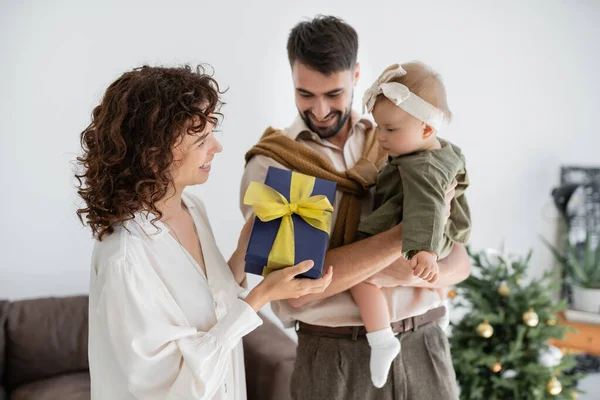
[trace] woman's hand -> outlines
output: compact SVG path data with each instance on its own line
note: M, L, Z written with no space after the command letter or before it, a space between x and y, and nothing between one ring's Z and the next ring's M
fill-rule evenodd
M309 294L316 293L322 293L328 287L331 282L333 274L333 267L330 266L325 274L320 279L296 278L296 276L310 270L315 263L311 260L306 260L294 266L277 270L271 273L258 285L248 294L245 300L256 312L269 301L296 298Z
M269 301L301 297L308 294L323 292L331 282L333 274L333 268L331 265L325 274L320 279L300 278L296 278L296 276L310 270L315 265L311 259L298 264L295 266L282 269L273 272L266 277L259 285L263 285L265 290L270 294Z

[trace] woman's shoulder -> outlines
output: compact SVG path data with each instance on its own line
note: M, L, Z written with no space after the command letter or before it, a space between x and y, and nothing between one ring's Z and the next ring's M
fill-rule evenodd
M92 264L97 272L101 269L117 265L122 266L130 263L133 254L145 251L143 235L143 229L133 220L121 225L115 226L113 232L102 239L95 242L92 257Z
M124 227L120 226L116 226L111 234L106 235L101 239L96 239L93 250L93 259L95 260L107 262L116 262L121 260L124 256L124 251L125 245L124 241L126 238Z

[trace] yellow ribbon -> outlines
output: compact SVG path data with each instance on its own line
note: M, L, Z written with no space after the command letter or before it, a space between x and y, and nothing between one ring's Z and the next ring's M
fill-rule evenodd
M331 225L333 207L326 195L319 195L311 196L316 178L292 171L290 190L290 202L287 201L286 197L274 189L262 183L256 182L251 182L245 194L244 204L252 206L256 215L262 222L266 222L281 218L281 224L268 257L267 266L264 267L262 276L266 276L275 270L294 265L295 258L294 229L292 214L296 214L313 227L329 234Z

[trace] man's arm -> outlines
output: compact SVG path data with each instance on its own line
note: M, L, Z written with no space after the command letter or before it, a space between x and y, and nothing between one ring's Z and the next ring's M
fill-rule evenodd
M468 278L470 274L471 268L470 259L464 245L455 244L447 257L438 261L439 267L439 278L433 285L415 276L413 270L409 264L410 262L402 257L394 261L390 267L385 269L374 276L367 280L367 282L382 287L390 287L401 286L431 288L443 288L457 284Z
M382 233L351 244L333 249L327 252L325 257L324 266L333 266L335 272L331 283L327 289L322 293L303 296L297 299L289 299L288 302L295 307L299 307L305 304L332 296L349 289L355 286L388 266L402 254L402 224Z

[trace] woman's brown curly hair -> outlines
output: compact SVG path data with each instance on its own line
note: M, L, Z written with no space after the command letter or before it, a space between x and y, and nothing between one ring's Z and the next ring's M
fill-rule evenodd
M164 198L172 184L169 168L174 161L172 151L185 134L196 134L203 131L208 123L216 124L221 104L219 85L200 65L193 71L191 67L169 68L144 66L124 74L108 87L101 102L92 112L92 122L81 134L82 156L76 158L81 171L75 175L79 182L78 193L87 205L76 212L83 224L85 219L98 241L113 233L116 224L121 224L134 218L134 213L143 210L151 211L159 218L163 216L156 208L155 203ZM192 120L197 121L197 125L190 125Z

